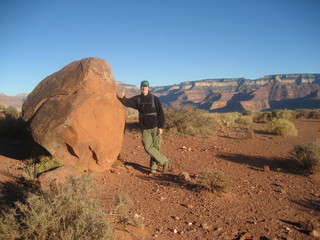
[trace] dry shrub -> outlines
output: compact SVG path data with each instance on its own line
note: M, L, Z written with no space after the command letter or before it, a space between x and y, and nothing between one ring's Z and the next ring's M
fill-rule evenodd
M28 180L31 180L37 178L41 173L46 172L59 167L63 166L63 163L59 160L55 158L47 156L41 156L39 160L32 159L26 160L25 165L25 167L23 169L23 173L24 177Z
M118 193L113 199L113 207L111 211L110 210L110 215L114 217L118 223L120 223L124 225L128 225L129 223L131 225L140 227L144 225L143 220L141 216L137 214L131 215L130 212L131 207L133 202L129 195L125 193Z
M234 121L237 123L241 125L251 125L253 122L253 120L251 116L240 116Z
M138 120L139 118L139 114L138 110L126 107L125 109L126 119L131 120Z
M244 128L243 131L244 129L245 139L254 139L254 130L250 128Z
M3 112L6 108L7 107L1 104L0 105L0 112Z
M166 123L166 129L168 133L174 134L197 135L199 134L204 135L209 135L213 133L214 121L208 112L204 110L197 110L191 106L186 105L182 106L173 106L169 108L165 109Z
M227 191L230 187L231 186L229 178L223 173L218 171L206 170L204 171L202 171L199 175L199 184L202 186L207 190L211 192L220 192Z
M318 142L311 142L313 143L309 143L301 145L296 146L294 149L290 154L290 159L293 161L294 165L294 169L297 171L305 174L320 173L320 143Z
M271 114L273 118L278 119L282 119L289 120L293 119L295 114L294 113L293 111L289 110L273 110Z
M253 117L254 122L261 123L267 123L271 121L272 121L273 118L271 113L269 112L260 112L262 113L257 113L254 117L254 119Z
M311 119L320 119L320 110L319 109L317 110L311 110L309 113L308 118Z
M274 119L271 124L273 133L277 134L275 135L286 136L297 136L297 129L296 129L294 124L291 122L287 120L283 119Z
M16 118L19 116L19 112L16 108L12 106L8 106L8 107L4 109L4 113L8 115L10 115Z
M223 125L228 126L235 124L237 119L239 118L240 114L240 113L233 112L231 113L224 113L220 114L220 120Z
M109 238L111 229L107 221L107 215L102 207L92 196L91 192L92 186L91 187L92 179L88 176L84 176L80 178L69 177L63 185L57 186L53 181L49 189L45 189L33 193L29 193L24 202L16 202L15 207L6 212L1 212L0 223L0 239L12 240L17 239L25 240L29 239L40 240L89 240L94 239L99 240Z
M297 119L320 119L320 109L299 109L294 111L295 117Z
M294 111L290 110L275 110L271 112L267 112L255 113L252 117L254 122L261 122L266 123L274 121L278 119L281 119L290 120L295 118L295 114Z

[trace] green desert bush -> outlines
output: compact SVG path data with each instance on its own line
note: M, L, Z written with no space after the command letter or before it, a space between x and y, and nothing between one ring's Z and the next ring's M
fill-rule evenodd
M41 173L46 172L64 165L63 164L60 160L59 160L53 157L47 156L41 156L39 160L34 159L30 159L26 160L25 165L23 169L23 174L26 180L32 180L38 177Z
M297 136L297 130L294 124L291 122L287 120L283 119L274 119L271 124L272 128L272 132L277 135L284 136Z
M205 171L200 172L199 177L199 184L205 188L203 189L205 189L211 192L220 192L227 191L230 187L231 186L229 178L222 172L209 170L205 170Z
M16 202L15 207L5 212L2 211L0 215L0 239L13 240L19 239L20 240L79 240L101 240L106 239L110 236L111 230L110 224L107 221L107 215L102 206L97 200L92 197L92 179L86 175L81 178L69 177L63 185L57 185L53 181L50 187L34 193L29 193L24 202Z
M320 143L318 142L311 142L313 143L309 143L301 145L296 146L292 152L290 154L290 159L293 161L294 169L302 173L309 174L316 173L320 173Z
M186 105L182 106L173 106L164 110L166 118L166 129L168 133L174 134L197 135L199 134L204 135L208 135L212 134L214 125L214 120L207 111L203 110L198 110L191 106Z

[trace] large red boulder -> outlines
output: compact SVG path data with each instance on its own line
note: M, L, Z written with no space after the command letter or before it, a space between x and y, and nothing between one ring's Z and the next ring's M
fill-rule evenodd
M34 140L47 150L52 156L57 158L67 165L75 166L82 170L97 171L102 171L109 169L119 154L123 139L124 132L125 116L123 107L117 99L115 81L109 64L104 60L97 58L88 58L73 62L57 72L49 76L39 83L33 91L28 96L22 107L22 115L24 119L30 122L31 130Z

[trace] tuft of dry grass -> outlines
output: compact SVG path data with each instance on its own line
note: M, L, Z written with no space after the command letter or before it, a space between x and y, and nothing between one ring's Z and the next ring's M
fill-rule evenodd
M23 169L23 174L24 178L28 180L32 180L38 177L41 173L46 172L59 167L63 166L63 163L59 160L55 158L47 156L41 156L39 160L31 159L26 160L25 165Z

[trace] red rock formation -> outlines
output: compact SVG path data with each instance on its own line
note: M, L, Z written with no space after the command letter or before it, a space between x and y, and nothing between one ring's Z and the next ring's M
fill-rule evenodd
M38 85L28 96L22 107L22 115L24 119L30 121L31 130L35 141L45 148L50 154L64 162L65 164L78 167L83 170L98 171L103 171L109 168L116 159L119 153L122 144L125 119L124 110L117 98L114 78L111 69L106 61L98 58L88 58L73 62L57 72L49 76L41 82Z
M200 108L215 112L226 112L250 110L254 111L258 111L279 109L316 108L320 108L319 96L320 86L320 74L285 74L281 75L274 75L266 76L256 80L251 80L242 78L234 79L208 79L197 81L184 82L179 85L152 88L152 93L160 97L161 101L168 105L173 103L177 104L190 104Z

